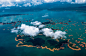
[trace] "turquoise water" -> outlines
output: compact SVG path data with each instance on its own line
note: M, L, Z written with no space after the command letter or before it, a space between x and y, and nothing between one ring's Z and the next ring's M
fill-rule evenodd
M86 13L82 12L72 11L54 11L42 10L44 11L30 12L22 12L20 13L16 12L14 13L23 14L30 14L28 15L16 15L16 18L15 16L1 17L0 18L0 22L4 22L4 23L13 21L13 22L18 20L23 21L30 20L43 22L47 21L44 19L50 19L56 22L55 20L58 20L58 22L64 22L67 23L67 21L69 25L64 26L65 24L64 25L58 24L55 26L53 25L50 27L54 26L52 27L57 28L59 27L60 31L62 26L63 27L65 28L61 31L64 31L67 29L68 31L67 33L69 34L66 35L68 40L69 38L70 40L70 42L75 43L76 43L77 47L78 45L81 49L80 51L76 51L71 49L66 46L68 45L64 45L67 47L63 50L61 50L53 52L46 49L40 49L34 48L30 47L32 48L26 47L16 47L16 46L18 43L18 41L15 41L15 36L16 38L17 34L13 33L10 32L12 31L7 29L12 29L14 26L11 25L13 24L4 25L0 25L0 55L3 56L86 56L86 49L85 49L86 47L83 47L79 46L80 45L74 41L77 40L83 42L85 42L86 44L86 38L84 38L82 37L86 37L86 33L85 32L86 28L86 24L84 25L83 26L81 22L86 22ZM21 22L28 25L30 25L30 22ZM48 15L48 17L41 17L45 15ZM76 23L76 26L72 25L72 24ZM70 37L67 35L72 35L70 34L74 35ZM77 38L81 38L84 40L80 40ZM69 19L73 22L68 22L69 20ZM20 25L15 25L15 26L19 26ZM12 12L9 13L12 14ZM80 28L81 30L78 29ZM71 39L73 38L74 40ZM78 26L79 25L81 26ZM6 30L3 30L4 29Z

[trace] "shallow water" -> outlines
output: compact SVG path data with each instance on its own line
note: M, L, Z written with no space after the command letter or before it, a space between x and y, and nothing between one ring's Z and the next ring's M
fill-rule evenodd
M86 56L86 49L85 49L86 47L82 47L77 43L75 41L76 40L80 41L81 42L85 42L86 44L86 38L82 38L85 37L86 37L86 33L85 32L86 28L86 24L82 25L81 21L82 22L86 22L86 13L82 12L72 11L54 11L42 10L44 11L32 12L23 12L18 14L30 14L28 15L20 15L12 16L0 17L0 22L4 22L4 23L13 21L13 22L18 20L23 21L30 20L43 22L47 21L44 19L50 19L56 22L63 22L67 23L68 22L68 24L70 25L62 24L56 24L56 26L53 25L51 27L53 26L53 28L58 28L59 26L60 31L62 26L63 27L65 28L61 31L64 31L67 29L68 31L66 37L67 35L67 39L70 39L70 42L74 43L76 43L77 47L78 46L82 49L79 51L73 50L67 47L67 44L66 46L65 44L66 48L63 50L55 51L53 52L46 49L40 49L34 48L30 47L32 48L26 47L16 47L16 46L18 42L19 41L15 41L15 36L16 38L17 34L13 33L10 32L12 31L7 29L12 29L14 26L11 25L13 24L4 25L0 25L0 55L3 56L83 56L81 55ZM30 22L22 22L21 24L23 23L29 25L30 25ZM46 17L41 17L45 15L49 15ZM69 21L69 19L73 22L69 22L67 21ZM75 23L76 23L75 25L77 26L71 25ZM77 38L80 38L84 40L80 40ZM70 37L68 35L74 35ZM15 26L19 26L20 25L15 25ZM81 30L78 29L80 28ZM73 38L74 40L71 39ZM65 26L63 25L67 25ZM12 12L11 13L12 15ZM6 30L3 30L4 29Z

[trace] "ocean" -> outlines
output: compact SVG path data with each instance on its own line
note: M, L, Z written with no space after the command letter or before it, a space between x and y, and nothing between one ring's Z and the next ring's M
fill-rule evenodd
M84 9L80 10L76 9L77 10L73 10L73 7L70 11L70 9L66 10L67 8L63 10L59 9L56 10L56 8L52 9L38 9L41 7L31 8L35 10L33 10L26 8L24 10L23 6L22 8L15 8L15 6L13 10L13 6L12 9L3 9L1 8L0 10L3 12L0 12L0 22L5 24L0 24L0 56L86 56L86 46L85 46L86 44L86 11L85 13ZM47 24L51 26L49 28L58 29L62 31L66 31L67 34L66 35L67 38L65 39L70 39L69 43L70 42L77 44L75 45L81 48L81 50L74 50L68 47L66 43L64 46L65 46L64 50L56 50L53 52L47 49L43 49L41 48L39 49L35 47L16 47L16 46L19 42L20 41L16 41L15 38L16 36L17 38L17 33L11 33L11 29L13 29L15 27L21 26L21 24L31 25L32 27L31 22L31 21L48 22L50 20L51 20L56 23L58 23L55 25ZM13 24L8 24L6 23L16 22L18 21L21 21L21 23ZM80 46L80 44L83 44L84 46L84 47ZM66 23L64 24L59 24L61 23ZM77 41L80 41L78 44ZM81 42L85 42L85 45L84 43ZM63 26L63 30L62 28ZM70 35L72 36L69 36Z

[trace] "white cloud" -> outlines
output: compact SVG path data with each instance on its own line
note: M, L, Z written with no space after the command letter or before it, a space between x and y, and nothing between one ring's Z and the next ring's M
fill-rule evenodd
M18 2L25 1L27 0L0 0L0 2Z
M41 16L44 17L48 17L50 15L43 15L45 16Z
M57 1L62 2L67 2L73 4L79 4L86 3L86 0L74 0L76 1L70 0L0 0L0 7L7 7L12 6L16 6L17 3L20 7L20 4L22 4L21 8L23 6L27 7L25 6L34 6L39 5L44 3L48 3L59 2ZM15 2L16 2L16 3L15 4Z
M15 4L10 2L6 3L7 2L3 3L2 4L0 7L8 7L15 6Z
M22 23L21 27L18 27L15 31L15 28L14 28L10 31L13 33L18 33L20 30L21 34L27 35L34 36L36 36L39 32L39 28L33 27L35 26L30 26L23 24Z
M72 2L72 0L60 0L60 2Z
M42 28L46 25L39 25L39 28Z
M57 1L62 2L63 2L74 3L72 2L77 3L86 3L86 0L75 0L75 2L72 0L40 0L44 2L42 3L48 3L59 2Z
M18 33L18 30L16 28L12 28L14 29L11 29L11 33Z
M24 30L21 32L25 35L36 36L39 32L39 28L33 27L35 26L30 26L23 24L22 24L20 28L20 29Z
M59 30L58 32L58 30L54 33L52 29L47 28L43 28L45 29L42 29L43 34L48 37L55 37L52 39L57 39L61 37L62 38L66 38L66 35L65 37L66 33L67 32L63 32Z
M38 28L36 27L23 24L20 25L22 26L15 28L11 29L11 33L19 33L29 36L27 35L32 36L34 36L32 37L36 36L41 32L42 33L47 37L52 37L50 38L55 37L52 39L56 39L61 37L62 38L66 38L65 34L66 36L66 32L63 32L59 30L58 32L58 30L55 32L53 32L53 30L49 28L43 28L45 25L40 24L42 25L40 25L39 24L38 21L34 21L38 24L35 25L39 25L39 26L39 28ZM41 28L42 28L44 29L39 30L40 27ZM41 22L40 21L40 23L41 23Z
M24 5L25 7L30 6L34 6L42 4L42 2L41 1L33 0L0 0L0 7L6 7L15 6L19 5L19 8L21 3L23 7ZM16 3L15 4L15 2L16 2Z
M30 2L34 5L38 5L43 4L41 1L33 0Z
M75 0L75 3L86 3L86 0Z
M43 28L45 29L42 29L43 34L48 37L53 37L53 30L48 28Z
M27 7L28 6L33 6L29 3L24 4L23 6Z
M31 24L36 25L41 25L41 22L35 21L36 22L31 22Z
M61 38L59 37L66 38L65 34L66 36L66 32L59 31L57 30L54 34L54 39Z
M16 2L20 2L22 0L15 0Z

